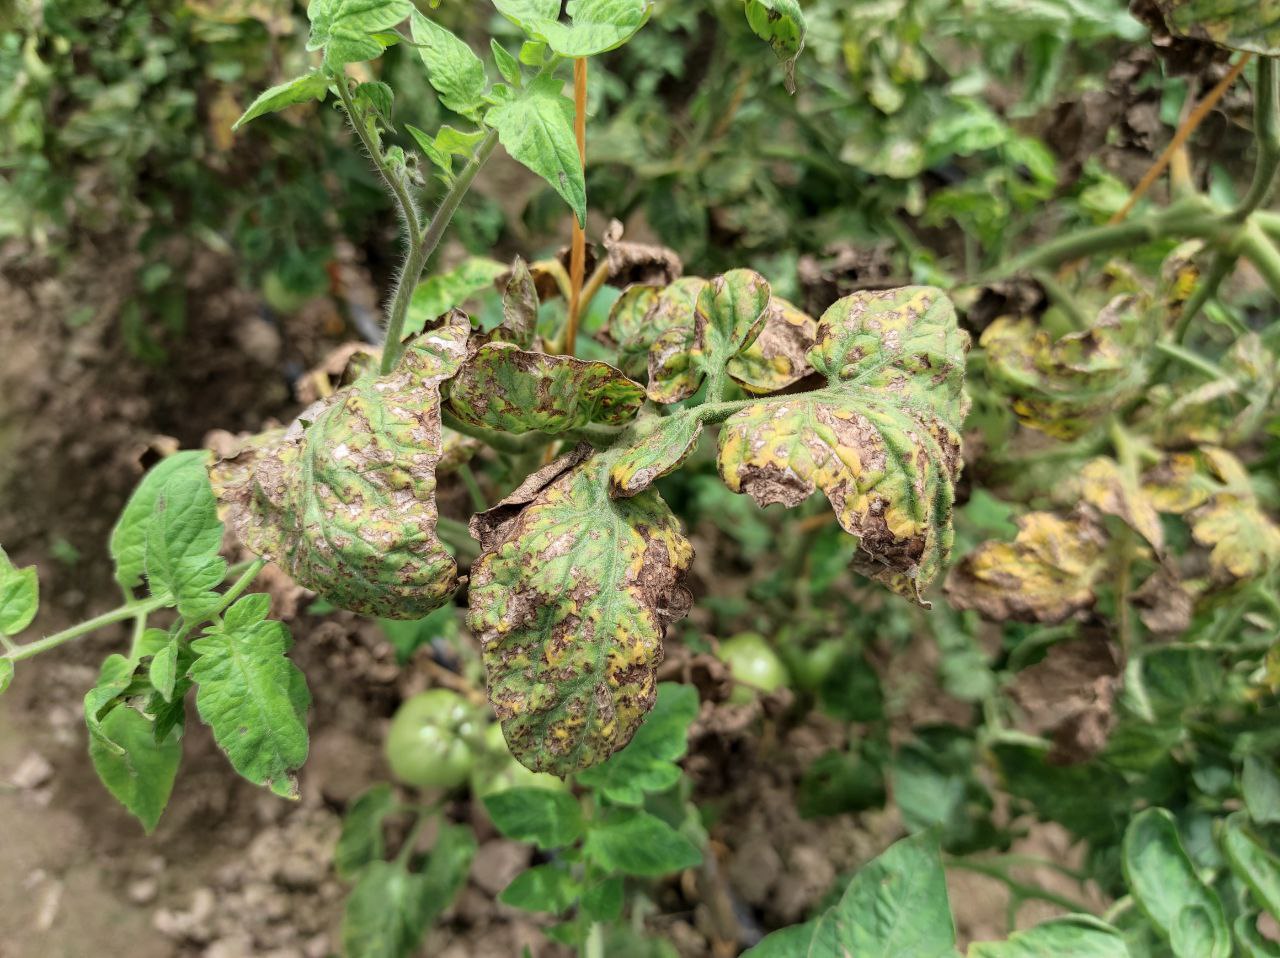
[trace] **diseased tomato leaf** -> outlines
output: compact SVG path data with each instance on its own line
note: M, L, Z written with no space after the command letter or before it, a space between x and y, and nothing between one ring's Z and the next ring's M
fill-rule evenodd
M217 493L239 538L254 552L279 564L300 584L343 608L381 618L420 618L444 603L457 587L456 563L436 536L436 469L445 452L440 417L439 385L461 365L471 324L463 312L453 311L441 327L412 340L397 370L383 378L369 374L308 410L283 434L268 434L246 443L238 455L215 465L210 472Z
M1018 518L1019 533L1013 542L987 541L963 558L948 575L945 594L953 605L962 609L975 609L990 619L1050 623L1057 623L1092 605L1096 599L1094 585L1105 569L1103 554L1107 541L1094 519L1085 511L1066 518L1047 512L1033 512Z
M1126 342L1122 318L1139 303L1138 296L1121 296L1112 301L1090 329L1068 334L1056 340L1029 319L999 318L984 331L979 343L986 353L988 377L995 387L1010 397L1014 411L1024 425L1065 441L1076 438L1137 393L1143 383L1143 364Z
M953 486L961 468L959 430L969 403L963 389L967 335L957 327L954 309L943 292L926 286L856 294L835 303L820 320L817 339L807 355L808 362L829 381L824 389L753 405L727 419L720 434L718 462L721 476L732 491L748 494L764 507L777 502L794 507L819 488L826 494L843 528L860 539L854 569L917 601L944 563L950 548Z
M513 754L530 769L563 775L599 763L629 742L654 702L665 626L686 613L692 600L680 582L692 559L692 549L666 504L653 489L623 500L608 498L608 458L582 447L541 472L544 487L536 491L528 482L510 500L474 518L472 529L485 551L471 569L469 625L482 642L489 694Z
M670 326L654 340L650 349L648 397L657 403L675 403L694 395L707 377L711 379L708 395L717 396L724 381L726 366L732 358L752 345L763 328L768 316L771 289L763 277L753 271L738 269L718 276L700 289L693 314Z
M664 417L653 417L640 420L610 448L610 494L615 497L628 497L640 493L658 479L676 470L695 449L702 430L702 423L694 414L686 412Z
M594 56L622 45L648 20L651 5L650 0L569 0L566 10L569 20L560 21L561 6L559 0L493 0L498 11L521 27L531 38L545 42L550 49L561 56L577 58Z
M768 42L779 60L783 62L785 86L788 92L794 94L796 90L795 77L795 64L804 47L807 28L803 13L797 0L746 0L745 12L752 30L762 39Z
M1280 2L1276 0L1155 0L1171 31L1194 39L1203 40L1228 49L1244 51L1268 57L1280 57Z
M475 425L513 433L540 431L554 434L577 429L594 422L618 426L634 418L644 400L644 388L607 363L525 350L509 343L491 342L479 348L462 366L448 388L450 409L462 420Z
M728 374L748 392L757 393L775 392L792 385L813 372L805 356L816 340L818 322L782 298L773 297L770 301L764 327L753 345L729 361Z
M1081 490L1083 499L1104 513L1118 518L1141 535L1160 554L1164 549L1164 536L1159 515L1154 503L1141 487L1136 470L1130 471L1114 460L1104 457L1098 457L1085 464L1081 472Z
M692 324L699 294L707 281L698 277L681 277L665 287L641 284L628 287L614 304L608 322L608 334L617 345L619 366L630 376L641 376L647 373L649 352L655 340L674 326Z

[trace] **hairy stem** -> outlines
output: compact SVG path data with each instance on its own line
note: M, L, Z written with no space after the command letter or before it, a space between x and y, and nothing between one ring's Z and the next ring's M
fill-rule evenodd
M335 85L350 123L384 182L396 201L404 220L406 229L411 242L417 237L419 230L417 209L403 182L389 166L379 144L372 137L362 117L357 110L348 85L348 77L344 73L335 77Z
M490 157L498 142L497 130L490 130L454 182L421 237L412 237L405 266L391 304L380 370L385 375L393 370L403 351L402 337L409 304L426 264L438 246L462 199L466 194L480 169Z

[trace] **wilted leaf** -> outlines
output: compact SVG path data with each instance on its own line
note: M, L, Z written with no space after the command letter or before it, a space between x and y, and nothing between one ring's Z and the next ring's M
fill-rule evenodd
M513 503L505 503L473 519L473 532L486 551L472 566L469 625L481 640L490 696L512 751L528 768L564 775L600 762L628 743L653 704L665 626L686 613L691 599L679 581L692 561L692 550L667 506L653 489L629 499L611 500L608 494L608 460L600 455L568 467L590 450L580 450L545 473L549 485L538 492L522 487Z
M1153 503L1140 486L1138 475L1125 469L1120 463L1105 457L1098 457L1086 463L1081 472L1082 498L1105 514L1115 516L1141 535L1160 554L1164 549L1164 536L1159 515Z
M693 314L670 326L653 341L649 356L649 399L663 404L678 402L695 394L706 377L711 376L713 388L723 379L725 368L729 361L752 344L763 328L770 299L769 284L754 271L738 269L718 276L700 289Z
M784 65L785 83L788 92L795 93L795 62L805 46L806 23L801 9L797 0L746 0L746 15L753 32L768 43Z
M829 381L824 389L759 403L731 416L720 432L718 466L730 490L748 494L763 506L779 503L795 507L820 487L828 498L843 529L860 538L854 569L917 601L948 555L952 536L950 520L954 483L961 467L959 430L968 406L963 383L967 336L957 327L954 309L944 294L930 287L910 287L899 290L857 293L834 304L820 320L817 341L808 353L808 362Z
M282 437L247 446L238 456L215 466L211 474L236 534L254 552L279 564L299 583L341 607L381 618L421 618L445 602L457 586L455 561L436 537L435 470L443 454L438 388L461 364L470 327L466 315L455 311L442 326L411 342L396 371L385 377L366 376L303 415Z
M1230 934L1221 903L1214 891L1203 883L1183 848L1173 817L1164 809L1146 809L1134 818L1126 831L1123 846L1124 873L1132 895L1152 923L1170 943L1176 958L1230 958L1232 950Z
M593 422L619 426L634 417L644 401L644 389L607 363L523 350L509 343L487 343L464 363L449 386L449 407L463 422L513 433L540 431L554 434L580 428Z
M1176 578L1165 569L1158 569L1131 595L1131 600L1138 611L1143 624L1157 636L1176 636L1184 632L1190 627L1193 608L1193 597Z
M1032 320L1001 318L989 325L979 341L987 356L987 374L994 385L1011 398L1013 410L1024 425L1063 440L1075 439L1097 420L1134 396L1143 382L1141 362L1124 344L1121 316L1133 306L1137 297L1125 296L1112 301L1091 329L1068 334L1055 341Z
M1215 579L1222 581L1256 578L1274 568L1280 561L1280 529L1261 509L1244 466L1229 451L1207 446L1201 451L1210 471L1222 490L1188 516L1193 536L1198 543L1211 548L1210 567Z
M494 0L494 6L504 15L520 26L531 38L544 42L556 53L565 57L579 58L593 56L623 45L647 21L651 4L649 0L569 0L565 9L570 21L562 23L560 0Z
M606 281L613 286L624 288L637 284L647 286L666 287L682 276L683 264L678 254L669 247L623 240L623 223L613 219L602 236L602 244L605 251Z
M534 345L540 300L534 281L524 260L517 256L506 281L503 302L503 321L500 327L494 331L494 339L513 343L521 349L530 349Z
M610 495L616 498L634 496L650 486L653 482L677 469L695 449L702 430L702 421L690 413L678 413L667 417L652 417L641 420L619 438L609 452L611 464L610 477Z
M1057 623L1094 604L1094 585L1105 570L1103 555L1106 543L1101 530L1087 514L1079 513L1066 519L1049 512L1032 512L1017 519L1019 531L1013 543L988 541L964 557L949 574L945 591L950 602L960 609L975 609L991 620Z
M439 94L441 103L447 108L462 115L473 114L482 106L486 83L484 64L468 45L448 30L414 10L411 17L411 30L418 54L427 70L429 81Z
M1269 57L1280 57L1280 3L1275 0L1157 0L1157 4L1171 30L1184 36L1206 41L1228 49L1245 51Z
M197 657L188 672L197 685L196 705L202 720L212 728L215 738L239 774L283 797L298 798L298 787L294 773L305 761L309 749L305 717L311 701L302 673L284 656L291 643L287 628L278 621L268 620L269 596L259 593L240 598L219 621L207 627L202 637L190 644Z
M306 47L308 51L324 50L327 65L336 69L347 63L368 60L379 56L385 46L373 34L390 29L405 19L415 8L410 0L312 0L307 7L307 14L312 26Z
M317 365L306 372L294 383L295 394L299 401L308 405L329 397L339 389L356 381L361 375L376 368L381 351L370 344L362 342L350 342L331 350ZM215 449L219 448L206 437L206 445ZM228 433L216 432L220 438L229 437ZM231 441L241 441L231 436Z
M797 382L813 372L805 356L817 338L818 322L781 298L773 297L770 301L764 326L754 344L728 362L728 374L740 385L751 393L767 393L779 391Z
M1208 377L1199 370L1192 371L1187 379L1154 386L1148 396L1150 428L1158 441L1168 445L1195 443L1238 446L1251 440L1267 423L1280 389L1280 359L1264 345L1260 336L1251 332L1237 340L1219 362L1220 376Z
M682 277L664 288L644 285L634 285L627 288L615 303L608 320L608 333L619 349L619 365L628 375L641 376L647 373L649 352L656 338L674 327L693 323L697 302L706 280L696 277Z
M312 101L323 100L329 88L329 77L320 71L314 71L272 87L260 94L232 126L232 130L237 130L244 124L263 115L277 112L291 105Z
M2 548L0 548L0 635L7 636L16 635L26 629L34 618L39 605L39 586L36 567L30 566L20 569L14 566Z
M1216 490L1216 484L1208 479L1202 456L1197 453L1172 453L1142 476L1142 492L1159 512L1182 515L1205 503Z

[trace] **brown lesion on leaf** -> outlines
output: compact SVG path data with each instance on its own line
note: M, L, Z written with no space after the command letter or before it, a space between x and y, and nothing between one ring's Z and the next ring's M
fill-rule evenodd
M472 515L469 525L470 534L480 543L483 552L492 551L498 543L507 538L512 525L528 505L534 501L543 490L591 456L593 452L592 446L585 441L528 476L518 487L498 503L486 510Z

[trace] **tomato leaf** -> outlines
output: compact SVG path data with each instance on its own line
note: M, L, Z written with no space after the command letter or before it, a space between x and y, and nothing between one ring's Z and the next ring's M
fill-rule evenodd
M843 528L860 539L854 569L917 601L942 566L950 550L953 488L961 467L959 430L969 403L963 389L967 336L957 327L954 308L943 293L927 286L857 294L836 302L821 318L816 344L808 351L808 362L829 381L825 388L756 404L729 417L719 435L718 471L731 491L748 494L762 506L779 503L795 507L819 488L826 494Z
M506 284L503 299L503 323L494 333L495 339L512 343L522 349L531 349L535 342L540 300L533 278L525 261L517 255Z
M39 585L36 567L30 566L20 569L13 565L4 550L0 547L0 635L9 636L16 635L28 627L37 613L39 602Z
M697 690L691 686L669 682L659 685L655 706L628 745L601 764L578 773L576 781L605 795L610 801L623 805L643 805L645 793L666 791L679 780L681 769L676 763L686 754L688 727L698 715L699 705Z
M202 450L190 450L176 453L163 459L149 470L130 496L112 532L110 543L111 554L116 564L116 579L125 590L141 585L146 566L147 531L152 519L156 504L166 484L178 476L201 475L209 454Z
M385 852L385 841L383 833L383 821L397 803L390 783L380 783L361 794L353 803L343 818L342 829L334 854L334 867L340 877L352 881L366 865L384 858Z
M418 334L455 308L460 308L472 297L490 288L496 278L504 273L506 268L497 261L482 257L470 257L450 271L435 274L418 284L411 298L405 325L406 334Z
M428 80L440 96L440 101L446 108L465 116L475 114L482 106L486 83L484 64L468 45L448 30L414 10L411 15L411 31L420 57L427 70Z
M966 958L1094 958L1130 958L1130 952L1121 933L1104 922L1087 915L1074 915L1048 921L1027 930L1013 933L1007 941L970 944Z
M488 795L483 798L486 809L496 828L506 837L519 841L531 842L544 849L561 848L572 844L582 835L585 825L578 801L570 793L530 787L508 789Z
M635 417L644 400L644 389L607 363L523 350L511 343L491 342L481 347L463 365L449 385L449 406L461 420L475 425L515 433L539 431L555 434L577 429L594 422L618 426Z
M639 421L618 440L610 451L610 495L616 498L634 496L649 487L653 482L677 469L695 450L702 431L702 422L694 413L685 411L664 417L648 417Z
M154 595L168 595L186 619L197 623L216 608L220 600L217 589L226 576L227 563L218 555L223 535L223 523L218 519L216 502L208 475L202 470L194 474L186 473L172 477L159 495L147 530L145 564L149 587Z
M154 830L168 802L182 755L181 728L173 728L158 742L153 720L124 704L120 704L107 714L100 723L101 735L91 736L89 744L90 758L99 778L115 798L139 820L148 834Z
M1163 809L1151 808L1139 813L1130 823L1124 836L1122 861L1125 877L1134 899L1164 938L1168 940L1176 958L1230 958L1232 951L1230 934L1221 902L1213 890L1201 881L1193 864L1184 850L1172 815Z
M806 22L797 0L746 0L745 11L749 25L757 36L769 43L774 52L784 65L785 86L789 93L796 93L795 74L795 64L804 47L806 32Z
M586 200L585 178L573 129L574 107L572 102L561 93L562 81L548 75L536 78L510 99L503 100L489 109L485 121L498 131L499 141L512 157L546 180L567 202L581 225L585 226Z
M330 68L338 69L347 63L365 61L379 56L386 45L373 34L391 29L409 16L414 9L411 0L314 0L306 6L311 28L306 48L310 51L324 50L326 63Z
M770 299L764 327L753 345L729 361L728 374L749 393L765 393L775 392L792 385L813 372L805 356L817 338L818 322L779 296Z
M950 571L945 590L950 603L961 609L976 609L991 620L1057 623L1092 605L1096 599L1094 585L1105 569L1102 555L1107 541L1096 524L1086 513L1064 518L1049 512L1033 512L1018 518L1019 533L1013 542L987 541L966 556Z
M1160 555L1164 550L1164 534L1159 515L1154 503L1141 487L1140 480L1135 470L1106 457L1099 457L1087 462L1081 471L1082 498L1103 513L1117 517L1142 536Z
M516 876L498 896L498 901L519 909L532 912L545 912L555 916L563 913L578 897L579 885L563 865L549 863L528 868Z
M481 640L490 696L513 754L530 769L565 774L596 764L627 744L653 704L666 624L685 615L691 601L680 580L692 561L692 550L675 517L653 489L629 499L611 500L608 495L608 459L582 447L540 474L541 489L522 487L508 500L473 518L472 531L485 551L472 567L469 625Z
M1220 835L1220 844L1233 873L1250 891L1256 903L1273 917L1280 916L1280 863L1246 827L1239 815L1232 815L1224 822Z
M698 866L702 861L702 853L691 841L660 818L643 811L622 813L610 821L592 826L583 847L584 855L604 870L635 876L659 876L675 871Z
M740 269L726 272L700 288L693 313L683 317L654 340L649 353L649 398L658 403L674 403L693 396L708 376L712 379L711 391L718 391L729 361L754 343L768 318L770 287L763 277L753 271ZM678 297L673 304L678 306L682 299Z
M570 22L560 22L560 0L494 0L495 7L505 16L520 26L531 38L545 42L550 49L561 56L575 58L590 57L623 45L648 19L651 6L650 0L569 0L566 9Z
M260 94L232 126L232 131L237 130L246 123L261 116L281 111L289 106L310 101L319 101L324 99L329 89L329 76L319 71L313 71L304 75L274 86Z
M220 622L213 623L190 646L197 656L188 672L197 685L196 705L202 720L212 728L215 739L239 774L285 798L298 798L298 788L293 772L304 763L309 749L305 718L311 701L303 675L285 656L290 643L288 629L280 622L266 619L270 600L264 593L242 597L225 614Z
M1169 27L1173 32L1196 39L1203 40L1228 49L1244 51L1270 57L1280 56L1280 4L1272 0L1157 0L1157 4Z
M237 535L253 552L278 563L302 586L313 589L340 607L381 618L418 619L444 604L457 587L456 563L436 535L435 470L444 453L438 388L461 364L471 326L466 315L455 311L438 327L411 341L396 371L382 378L369 374L308 410L284 435L249 445L213 469L214 478Z

